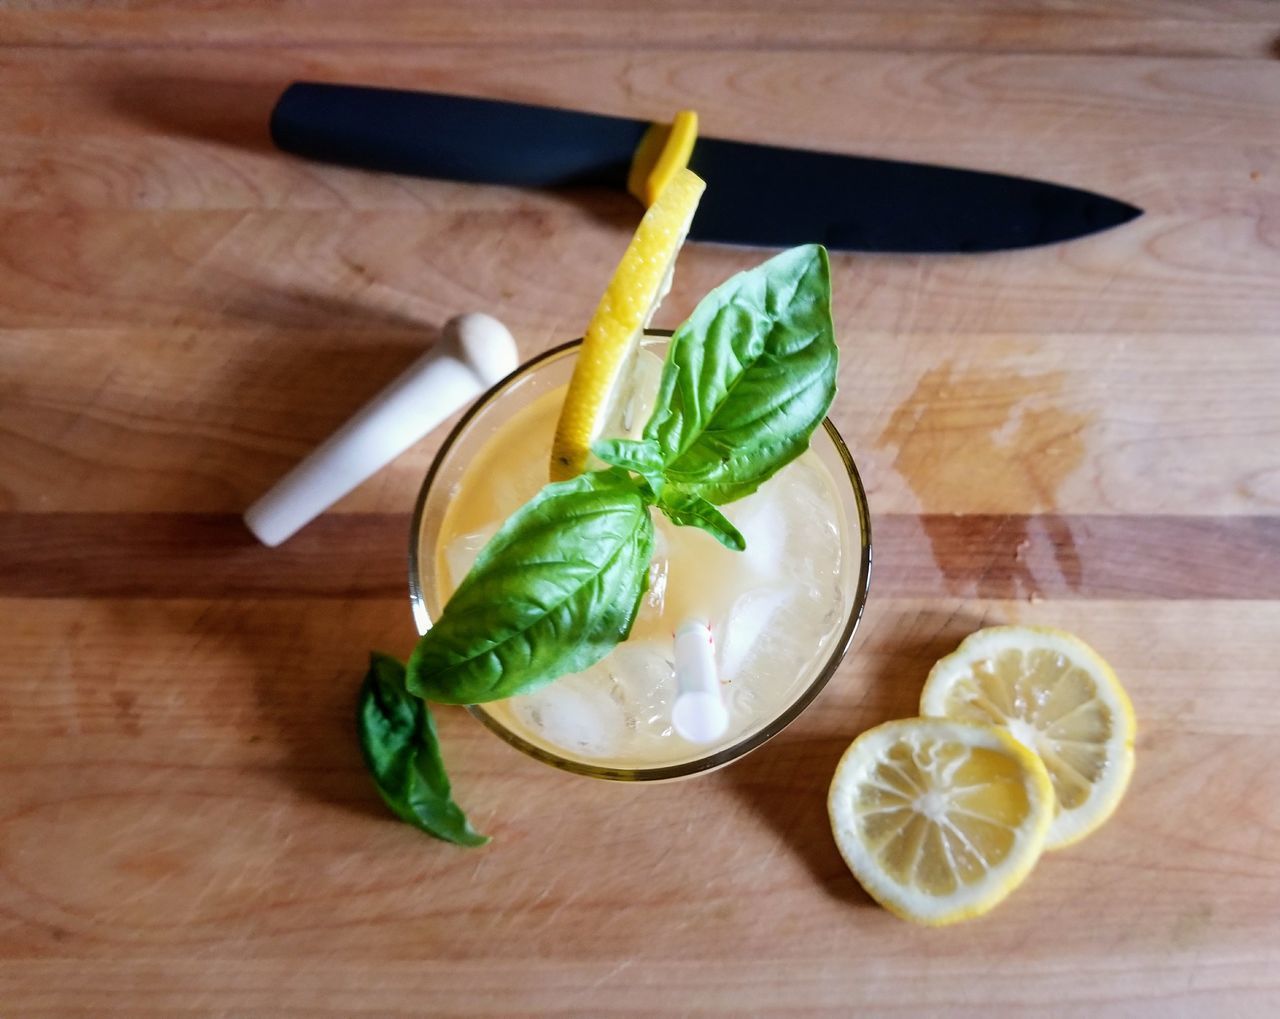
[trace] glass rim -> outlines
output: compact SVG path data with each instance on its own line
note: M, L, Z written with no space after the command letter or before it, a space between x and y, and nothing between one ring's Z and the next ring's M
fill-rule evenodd
M648 782L675 779L717 769L757 749L792 723L827 685L848 652L864 610L869 592L872 558L869 507L860 474L844 440L828 416L821 423L845 470L858 512L860 545L858 575L846 621L828 656L801 694L765 726L727 747L679 764L637 768L615 768L566 758L524 739L497 721L481 704L466 705L468 712L509 745L543 763L563 771L595 778L629 782ZM431 622L421 582L422 551L420 547L421 525L430 491L450 452L476 418L515 384L546 363L570 353L581 345L581 337L552 347L526 361L479 396L449 432L436 453L419 490L411 520L409 540L409 591L415 622L420 634ZM645 338L670 339L672 330L645 329Z

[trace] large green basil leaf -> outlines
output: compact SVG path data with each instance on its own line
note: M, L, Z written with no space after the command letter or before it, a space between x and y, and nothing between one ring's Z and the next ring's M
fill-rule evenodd
M708 294L672 338L653 414L642 437L657 443L663 454L665 482L719 504L742 498L807 449L811 433L820 424L834 398L838 357L831 316L829 265L826 250L817 244L790 249L751 270L738 274Z
M363 755L382 799L398 818L438 838L466 846L480 846L490 839L476 832L451 796L451 786L441 758L435 722L425 702L407 692L404 666L392 657L374 652L360 692L357 723Z
M432 701L468 704L495 700L530 691L562 675L588 668L628 635L646 587L655 534L646 496L627 472L613 469L583 474L569 481L549 485L508 520L483 550L433 626L420 640L408 663L408 690Z

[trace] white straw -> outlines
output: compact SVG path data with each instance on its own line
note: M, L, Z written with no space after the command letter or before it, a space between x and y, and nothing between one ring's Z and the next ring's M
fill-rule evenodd
M681 624L675 633L674 652L674 666L677 694L672 713L672 721L676 732L690 742L705 744L720 738L727 732L729 720L715 666L714 641L710 628L704 620L692 619Z
M514 370L518 361L515 341L504 325L488 315L470 312L447 322L440 342L411 365L248 509L243 517L250 530L267 546L280 544L482 392Z

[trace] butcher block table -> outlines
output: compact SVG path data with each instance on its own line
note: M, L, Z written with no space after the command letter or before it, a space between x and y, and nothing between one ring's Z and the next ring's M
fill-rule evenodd
M1277 1015L1280 1000L1280 7L1244 0L1194 4L1091 0L1046 6L928 2L599 5L294 2L270 6L231 0L204 4L12 4L0 9L0 1007L3 1016L626 1014ZM363 769L353 730L354 697L371 648L406 655L414 640L405 580L409 512L441 428L280 549L261 548L239 520L245 507L428 346L454 313L484 309L510 324L525 358L580 333L641 212L625 195L539 193L365 173L305 162L270 148L265 119L283 85L299 77L449 91L661 119L692 106L706 134L960 165L1053 179L1118 197L1147 210L1127 227L1065 245L985 256L832 256L841 388L832 413L862 469L873 513L872 595L851 653L824 693L786 733L726 770L680 783L630 787L562 774L521 756L456 707L438 713L457 798L493 843L464 851L392 821ZM1044 857L1023 888L987 918L945 930L917 929L874 906L839 858L826 821L826 785L845 745L867 726L913 713L928 667L978 626L1043 623L1077 632L1110 660L1133 696L1139 723L1136 777L1115 818L1082 844ZM762 253L689 244L655 326L675 326L706 291Z

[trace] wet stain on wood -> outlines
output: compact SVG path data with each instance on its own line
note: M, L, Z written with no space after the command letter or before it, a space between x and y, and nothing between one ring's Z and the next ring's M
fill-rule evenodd
M1043 584L1036 575L1046 567L1034 553L1048 545L1055 586L1077 591L1084 582L1084 568L1068 518L1056 512L1058 487L1083 463L1088 415L1063 410L1057 403L1065 381L1065 372L993 375L958 370L949 362L925 372L910 395L898 406L879 439L882 446L896 450L893 464L921 503L923 525L937 564L951 592L990 597L1040 598ZM987 561L956 554L955 543L965 541L963 532L946 521L945 514L1008 514L1011 509L1019 513L1002 517L1004 526L1017 529L986 545L992 551ZM1014 562L1006 562L1012 546Z

